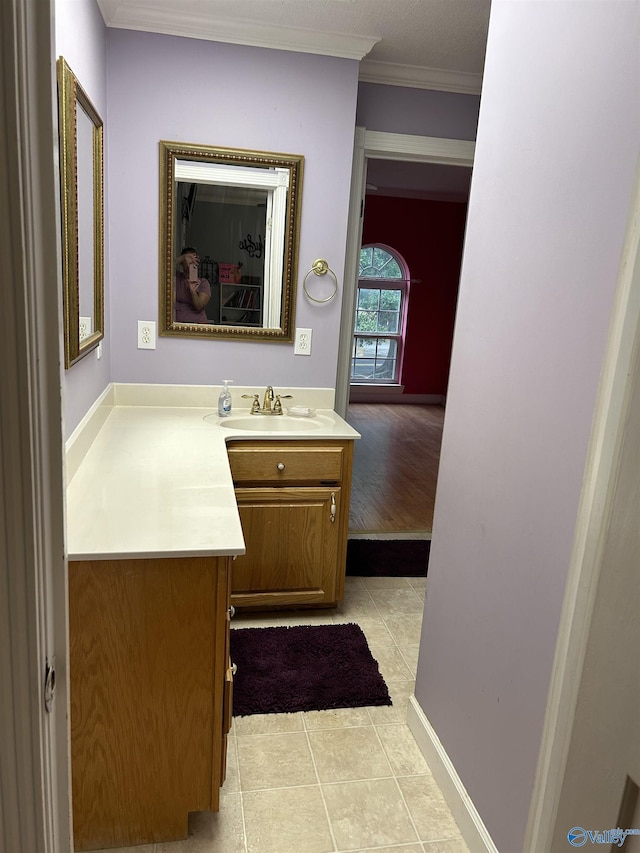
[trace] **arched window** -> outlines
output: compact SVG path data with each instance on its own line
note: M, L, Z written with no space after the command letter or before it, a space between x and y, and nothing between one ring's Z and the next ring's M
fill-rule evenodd
M390 247L378 243L360 248L359 274L351 370L351 383L386 384L399 382L406 322L406 305L408 297L409 271L402 257Z

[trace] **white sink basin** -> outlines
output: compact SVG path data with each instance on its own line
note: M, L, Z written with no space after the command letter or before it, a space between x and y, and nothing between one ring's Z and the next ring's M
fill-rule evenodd
M289 433L308 432L318 430L331 424L331 420L322 416L316 416L308 418L302 417L293 417L285 415L268 416L254 415L232 415L226 418L220 418L215 414L205 416L205 420L219 423L222 428L237 430L268 433L269 432L285 432Z

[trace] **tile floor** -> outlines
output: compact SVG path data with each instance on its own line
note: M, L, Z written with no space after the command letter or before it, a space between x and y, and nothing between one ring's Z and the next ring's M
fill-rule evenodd
M227 779L221 792L221 809L218 814L202 813L190 815L189 837L183 841L127 848L127 853L327 853L334 852L371 853L469 853L458 828L405 721L408 700L413 691L426 579L404 578L347 578L345 600L336 610L283 615L278 619L256 615L235 617L233 627L354 622L361 626L391 693L393 706L235 718L229 740Z

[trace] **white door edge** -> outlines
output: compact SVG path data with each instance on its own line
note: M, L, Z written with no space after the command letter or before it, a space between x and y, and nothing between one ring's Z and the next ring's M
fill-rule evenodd
M523 849L546 853L550 848L566 767L583 667L595 603L602 560L603 534L610 509L627 409L632 389L632 366L635 349L640 346L640 160L635 179L635 187L621 260L604 361L597 398L570 563L561 616L534 786Z

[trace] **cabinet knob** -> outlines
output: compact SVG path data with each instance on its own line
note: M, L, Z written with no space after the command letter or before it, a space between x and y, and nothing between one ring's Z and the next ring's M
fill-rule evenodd
M286 470L285 469L285 463L281 462L280 461L277 465L277 469L280 471Z
M232 675L234 675L235 676L237 672L237 666L235 663L230 665L232 666L230 667Z
M230 605L228 609L228 611L230 618L233 618L235 616L236 610L234 606L232 605Z

